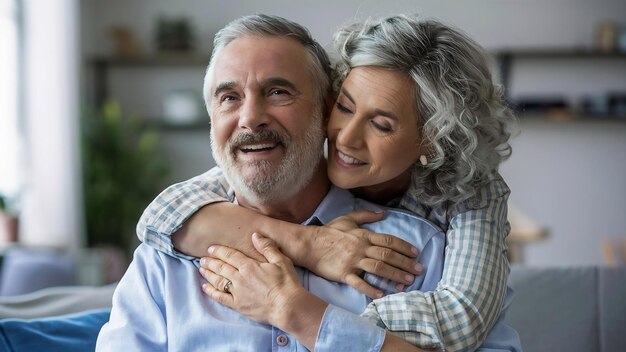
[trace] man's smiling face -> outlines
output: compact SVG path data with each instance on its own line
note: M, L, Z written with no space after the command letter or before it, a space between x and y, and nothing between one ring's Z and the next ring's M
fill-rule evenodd
M310 60L307 52L301 44L294 40L286 37L245 36L234 40L224 47L215 59L210 91L211 131L213 154L215 159L237 191L239 196L262 202L278 201L290 197L301 189L311 178L314 168L320 160L324 136L321 107L316 106L315 81L309 68Z

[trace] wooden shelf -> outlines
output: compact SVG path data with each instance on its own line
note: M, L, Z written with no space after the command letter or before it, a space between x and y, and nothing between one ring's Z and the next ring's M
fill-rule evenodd
M499 67L501 83L505 88L505 100L510 101L507 88L511 86L511 71L515 60L524 59L558 60L593 59L611 59L626 60L626 52L622 51L614 51L608 52L597 49L593 49L578 47L573 48L557 48L553 49L547 48L527 48L505 49L493 50L492 54L497 61Z
M208 134L210 131L210 125L208 116L203 118L199 118L197 122L181 124L167 122L160 118L147 119L147 125L153 127L158 130L164 132L204 132Z
M109 95L108 71L113 68L123 68L127 67L143 69L169 68L202 67L206 67L209 62L209 54L190 53L188 54L163 54L152 56L122 57L123 56L99 56L91 58L86 62L94 69L94 94L96 106L101 106Z
M595 58L613 58L622 59L626 58L626 52L615 51L611 52L602 51L597 49L574 48L566 49L537 49L527 48L525 49L506 49L496 50L492 52L494 56L499 57L526 58L549 59L571 59L582 58L586 59Z
M191 54L161 54L163 55L151 56L125 57L107 56L95 57L90 60L90 63L96 66L111 66L122 67L126 66L131 67L156 67L179 66L206 66L209 62L209 55Z
M546 113L536 112L529 113L521 112L517 112L516 115L520 120L543 120L566 121L607 121L626 122L626 116L622 115L606 114L596 114L574 113L563 113L555 112L557 113L545 112Z

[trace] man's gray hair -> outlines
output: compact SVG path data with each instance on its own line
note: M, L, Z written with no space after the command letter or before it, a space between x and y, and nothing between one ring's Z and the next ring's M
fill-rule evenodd
M493 83L486 55L479 45L461 32L433 20L423 20L413 16L399 15L379 20L353 24L339 30L335 37L335 44L339 55L336 69L335 88L339 87L352 68L362 66L378 66L407 73L415 83L419 122L423 145L428 152L428 165L424 167L417 162L413 168L411 192L418 195L421 202L431 206L447 201L457 202L467 199L476 193L477 187L484 183L497 171L499 164L511 155L511 148L508 142L515 117L503 101L501 88Z
M211 78L214 67L215 60L223 48L235 39L253 35L266 36L289 37L301 43L309 55L310 59L309 68L316 84L317 107L322 109L325 114L327 110L327 102L332 95L331 77L332 71L329 58L325 50L318 42L314 40L309 31L301 25L278 16L261 14L256 14L242 17L232 21L228 24L215 35L213 49L210 62L208 66L204 80L203 93L207 109L209 110L212 97L211 90Z

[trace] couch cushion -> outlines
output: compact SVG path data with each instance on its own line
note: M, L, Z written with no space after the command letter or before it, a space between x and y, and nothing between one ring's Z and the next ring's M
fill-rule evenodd
M513 267L509 279L509 284L515 291L515 297L507 313L506 322L516 329L520 335L522 346L526 352L541 351L599 351L598 304L598 276L596 268L541 268Z
M599 303L600 341L603 351L623 351L626 347L626 268L605 268L599 269L599 291L600 296Z
M47 319L28 320L12 319L0 320L0 350L9 352L30 351L62 352L71 351L94 351L100 328L109 320L110 309L79 313L74 315L45 318Z

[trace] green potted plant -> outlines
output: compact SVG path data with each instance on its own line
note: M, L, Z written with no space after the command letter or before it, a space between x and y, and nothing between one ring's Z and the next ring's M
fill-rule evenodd
M135 226L143 210L165 185L169 168L165 158L158 148L158 133L142 120L131 116L123 116L120 106L116 102L110 101L105 103L101 111L84 114L82 121L82 145L84 198L88 246L111 246L123 249L126 253L130 253L136 243Z

